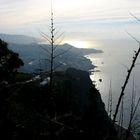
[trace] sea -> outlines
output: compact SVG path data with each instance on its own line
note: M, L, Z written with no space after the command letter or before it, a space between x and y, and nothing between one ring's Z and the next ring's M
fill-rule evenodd
M98 90L100 91L102 99L105 105L106 110L108 111L108 105L110 105L109 100L109 91L111 91L112 95L112 99L111 104L112 102L112 110L111 112L112 116L113 116L118 100L123 85L125 80L128 73L128 71L132 63L133 58L135 53L135 51L137 51L139 47L139 45L136 41L132 40L127 40L129 41L123 40L116 40L112 41L108 41L104 42L102 46L97 48L103 50L103 53L91 54L87 56L86 57L90 59L92 61L93 65L97 66L95 69L91 70L91 74L90 77ZM132 100L132 93L135 93L135 98L133 101L135 107L140 97L140 55L137 59L135 66L132 72L128 83L124 92L123 107L123 113L119 113L121 112L121 108L120 107L119 112L117 117L117 121L119 124L119 120L122 115L123 117L123 126L127 128L130 116ZM133 122L135 126L139 124L140 124L140 104L139 104L134 117L133 119L134 121Z

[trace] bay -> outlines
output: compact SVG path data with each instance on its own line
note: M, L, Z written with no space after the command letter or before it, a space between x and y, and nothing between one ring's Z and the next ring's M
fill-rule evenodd
M90 76L92 80L95 84L97 89L100 91L102 99L105 104L107 110L110 85L111 82L112 94L113 98L112 100L113 108L112 106L113 114L112 112L113 115L121 90L121 88L126 78L127 72L132 62L134 54L134 51L138 49L138 47L139 47L137 43L131 40L127 41L120 41L114 40L116 41L107 41L103 43L102 47L99 48L104 51L104 53L92 54L91 54L85 57L89 58L92 62L93 64L97 66L93 71ZM130 114L131 108L131 101L133 85L133 80L134 82L134 86L136 93L136 98L135 103L137 102L139 97L140 97L140 57L138 57L136 64L133 70L128 83L125 91L124 102L124 114L123 112L124 118L124 126L127 126ZM138 123L140 120L140 106L139 104L134 120ZM118 117L119 119L119 115L118 113Z

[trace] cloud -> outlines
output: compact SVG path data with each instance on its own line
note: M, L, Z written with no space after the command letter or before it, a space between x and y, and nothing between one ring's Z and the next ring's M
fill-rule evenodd
M112 31L115 35L115 38L118 34L118 38L123 33L120 31L126 28L128 29L130 28L135 32L139 29L138 22L128 13L130 12L139 17L140 13L139 9L140 1L138 0L101 0L73 0L67 1L69 0L54 0L54 7L53 5L54 13L55 25L59 26L70 35L75 37L74 33L77 35L83 32L83 34L87 32L98 38L101 37L112 37ZM19 29L25 29L25 27L27 31L33 30L35 31L39 28L41 28L50 22L50 0L22 0L24 1L16 0L0 0L0 19L2 19L0 23L0 32L5 30L5 32L11 31L24 32Z

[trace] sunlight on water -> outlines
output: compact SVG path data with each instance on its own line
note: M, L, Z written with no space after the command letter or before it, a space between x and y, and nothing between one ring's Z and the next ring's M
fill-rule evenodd
M98 66L93 69L95 70L91 70L91 74L90 77L93 82L96 86L96 88L100 91L102 95L101 95L105 103L106 103L107 92L103 92L103 91L107 91L109 89L105 89L108 88L106 85L109 80L109 77L106 77L105 73L104 75L105 71L104 66L106 65L103 58L102 57L103 54L92 54L85 57L89 58L91 60L93 65Z
M134 55L134 50L138 50L138 46L132 44L123 46L125 45L122 45L124 44L118 45L116 43L117 47L113 47L108 45L106 45L106 47L101 49L105 52L104 53L94 54L89 55L85 57L88 57L96 67L91 74L90 78L94 81L96 81L95 84L98 90L100 91L102 99L106 106L107 108L108 102L108 97L109 93L110 81L112 82L112 86L113 106L113 111L116 107L117 102L121 91L121 88L123 84L126 77L128 68L129 68L132 61L133 53ZM130 77L130 79L127 86L125 90L124 107L125 112L124 113L125 120L124 121L124 125L127 126L130 110L131 99L132 89L132 84L133 78L134 78L137 95L136 94L137 98L136 101L140 96L140 85L139 87L140 79L140 65L139 67L140 60L140 56L139 56L135 67ZM140 116L140 106L139 106L137 111L137 115L135 116ZM137 119L137 121L140 121L140 119Z

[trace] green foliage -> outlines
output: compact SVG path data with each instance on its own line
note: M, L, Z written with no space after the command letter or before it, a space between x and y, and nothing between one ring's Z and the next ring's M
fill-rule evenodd
M19 58L18 54L8 49L8 44L0 39L0 82L5 81L3 80L7 81L11 81L14 76L15 72L16 74L17 68L19 68L21 66L23 66L23 61Z

